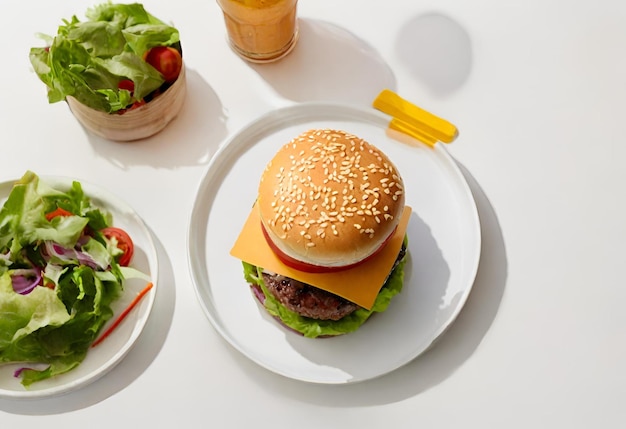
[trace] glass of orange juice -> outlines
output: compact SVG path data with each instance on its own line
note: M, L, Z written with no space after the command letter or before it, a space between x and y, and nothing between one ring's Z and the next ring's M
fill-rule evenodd
M294 47L298 37L298 30L296 12L297 0L216 0L222 10L230 44L233 50L246 60L259 63L275 61L287 55Z

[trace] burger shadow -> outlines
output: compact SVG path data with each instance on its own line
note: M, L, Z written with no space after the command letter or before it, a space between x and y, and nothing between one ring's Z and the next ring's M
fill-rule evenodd
M277 375L237 356L243 368L253 380L275 395L330 407L355 407L393 403L421 394L451 377L478 348L496 316L504 293L507 274L507 261L504 241L496 214L486 195L465 167L458 164L468 183L475 199L480 219L482 247L477 275L469 297L457 318L430 348L418 357L400 368L385 375L365 381L340 385L305 383ZM332 358L312 351L308 347L307 356L320 362L332 364ZM441 261L433 278L444 281L446 277L446 264ZM429 229L417 221L416 227L421 229L422 239ZM376 352L379 345L370 344L371 350ZM333 339L322 339L314 341L333 341ZM408 269L406 276L414 275ZM400 331L394 335L403 335ZM391 307L388 312L393 315Z
M155 359L160 352L166 340L173 318L176 297L174 272L171 262L163 245L153 234L159 262L158 275L158 280L155 299L151 314L141 334L127 355L113 368L101 378L82 388L65 394L48 398L34 399L0 399L0 410L9 413L23 415L48 415L61 414L87 408L101 402L126 388L142 375Z
M327 101L369 106L382 88L396 88L396 80L393 72L376 50L353 34L338 26L324 21L305 18L299 18L299 39L293 51L287 56L279 61L266 64L248 64L283 97L295 102Z
M112 141L95 135L85 130L88 140L97 154L121 169L126 170L134 166L149 166L159 168L173 169L184 166L204 165L208 162L228 133L226 125L227 118L220 100L215 92L199 73L192 69L186 69L187 89L184 103L178 115L160 132L148 138L130 142L122 142Z

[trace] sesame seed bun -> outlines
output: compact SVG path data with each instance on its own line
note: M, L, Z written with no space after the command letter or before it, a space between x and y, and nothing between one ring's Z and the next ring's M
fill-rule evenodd
M398 225L405 203L403 182L393 163L377 148L360 138L344 131L328 129L314 129L303 133L282 147L264 169L259 186L257 205L266 235L278 249L290 258L309 264L322 267L342 267L357 263L372 255L383 246Z

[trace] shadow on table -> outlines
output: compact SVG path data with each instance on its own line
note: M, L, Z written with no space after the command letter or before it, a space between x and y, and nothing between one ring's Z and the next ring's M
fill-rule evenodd
M94 135L85 130L89 141L98 155L123 169L138 165L145 165L157 168L172 169L183 166L192 166L206 164L227 135L226 118L223 108L217 95L206 81L194 70L187 70L187 93L184 104L178 116L159 133L146 139L130 142L115 142Z
M436 96L445 96L451 94L463 85L471 72L472 64L472 55L471 40L465 29L454 20L438 12L431 12L416 16L405 23L400 29L396 38L395 51L400 62L417 81L422 84Z
M422 355L403 367L387 375L371 380L353 384L334 386L315 384L308 384L278 376L257 366L243 357L236 356L244 370L261 386L271 391L273 395L299 399L304 402L336 407L346 407L383 404L398 402L426 391L447 379L471 356L478 347L494 320L504 293L507 274L507 264L505 244L496 214L487 197L473 177L463 166L459 165L472 191L477 206L481 224L482 249L478 271L474 285L466 304L456 320L435 344Z
M26 399L14 400L0 399L0 410L9 413L27 415L43 415L60 414L86 408L98 403L126 388L146 370L158 355L166 339L173 318L175 303L175 293L173 269L166 252L161 243L154 237L159 259L159 268L157 292L151 315L143 331L132 348L119 364L101 378L86 386L76 391L54 397L42 399Z
M286 57L274 63L264 64L250 64L279 94L287 99L297 102L325 101L364 105L369 106L382 88L394 89L396 85L395 78L390 68L373 48L353 34L342 28L330 23L318 20L299 18L299 39L293 51Z

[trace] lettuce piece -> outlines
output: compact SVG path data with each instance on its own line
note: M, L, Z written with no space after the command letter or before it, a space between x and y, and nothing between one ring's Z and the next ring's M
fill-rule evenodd
M45 217L45 213L52 211L54 206L54 201L62 198L73 199L75 207L84 204L84 195L63 194L45 186L39 187L39 177L28 171L15 185L8 197L0 212L0 249L9 248L12 255L18 255L25 246L33 242L50 240L67 247L74 246L89 220L78 216L60 217L50 223Z
M50 288L36 288L30 293L26 295L20 295L14 291L9 273L5 272L0 278L0 348L3 360L12 361L7 357L22 353L15 346L20 340L45 326L60 326L71 319L64 304ZM17 362L21 359L12 359Z
M69 96L94 109L110 113L116 112L142 99L163 85L165 81L158 71L143 60L144 54L153 46L179 46L180 37L177 29L164 23L147 12L141 4L114 4L109 2L89 8L86 13L87 21L80 21L75 15L58 28L56 36L43 35L42 38L49 44L46 48L32 47L28 57L39 79L48 86L48 101L52 103L63 101ZM134 82L134 90L132 94L127 89L119 89L119 82L128 78Z
M279 318L285 325L307 337L313 338L321 336L332 336L350 333L355 331L368 320L373 313L386 311L392 298L402 291L404 279L404 268L407 259L406 255L392 271L378 295L371 310L360 308L351 314L337 321L327 320L318 320L302 316L284 307L268 290L262 278L262 268L243 262L244 276L248 283L258 285L262 290L265 296L264 306L271 315ZM404 243L405 247L407 243L406 237Z

